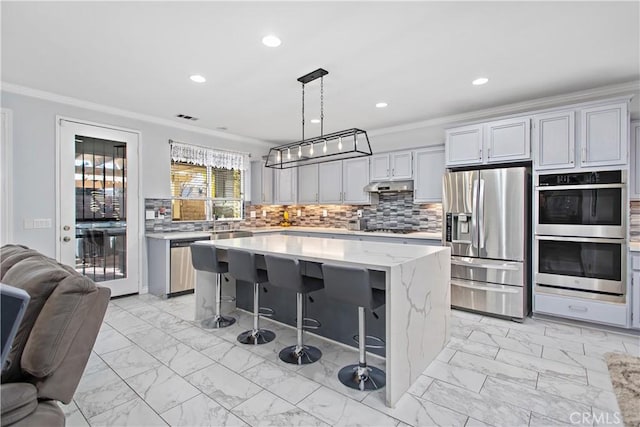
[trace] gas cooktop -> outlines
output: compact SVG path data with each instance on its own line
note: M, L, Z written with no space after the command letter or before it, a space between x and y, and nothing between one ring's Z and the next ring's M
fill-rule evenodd
M367 229L363 231L370 232L381 232L385 233L402 234L409 234L414 232L414 230L402 229L398 229L380 228L377 228L373 229Z

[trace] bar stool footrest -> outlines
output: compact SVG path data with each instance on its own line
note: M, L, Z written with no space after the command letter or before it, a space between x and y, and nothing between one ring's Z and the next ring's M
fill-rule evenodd
M371 340L382 343L380 344L365 344L365 348L374 349L380 349L385 348L385 341L382 339L378 337L369 335L366 335L365 339ZM355 335L354 334L353 339L358 345L359 343L359 335Z
M221 296L220 301L223 302L232 302L236 301L236 297L230 296Z
M320 321L316 319L304 317L303 320L303 329L306 330L314 330L319 329L322 325ZM305 322L308 322L312 324L305 324Z
M258 312L259 310L259 315L265 317L274 317L272 316L276 313L275 312L272 308L266 307L259 307Z

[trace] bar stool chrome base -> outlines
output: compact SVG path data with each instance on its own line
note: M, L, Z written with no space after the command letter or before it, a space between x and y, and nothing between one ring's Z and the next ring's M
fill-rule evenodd
M286 347L280 351L279 356L280 360L286 363L300 365L304 365L313 363L321 359L323 353L317 347L304 345L298 352L298 348L297 344L292 346Z
M215 315L214 317L206 319L201 322L201 326L206 329L218 329L228 327L232 325L236 322L236 318L218 315Z
M357 364L354 364L343 367L338 374L338 378L341 383L350 388L362 391L368 391L382 389L386 384L386 377L385 372L378 368L370 366L362 367Z
M275 333L269 330L263 329L256 330L252 330L246 331L237 336L237 341L244 344L258 345L267 343L273 341L275 338Z

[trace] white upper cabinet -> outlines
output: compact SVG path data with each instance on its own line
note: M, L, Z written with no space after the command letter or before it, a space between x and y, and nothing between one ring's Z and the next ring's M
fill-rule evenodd
M418 203L431 202L440 202L442 199L442 180L445 170L445 150L443 146L414 151L414 202Z
M269 204L273 203L273 168L265 168L263 161L255 161L251 163L251 204Z
M319 200L319 171L318 164L315 164L298 167L298 203L303 203L308 204L317 203Z
M364 187L370 183L369 174L369 157L360 158L345 160L342 162L343 192L343 203L356 204L370 204L370 194L364 191Z
M575 111L571 111L557 112L533 116L533 125L534 168L538 170L548 169L569 168L573 168L575 164L575 123L574 125Z
M390 167L390 158L388 154L381 155L375 155L371 157L371 172L370 176L372 181L381 181L388 180L391 174Z
M627 103L620 103L610 105L581 109L581 123L580 144L581 166L602 166L627 164L627 144L628 128Z
M446 141L445 145L446 161L446 166L454 166L472 164L479 164L483 162L483 126L481 124L446 130Z
M295 204L296 202L297 192L296 168L290 168L286 169L281 169L275 170L275 204Z
M631 156L629 186L630 195L629 198L635 200L640 200L640 121L635 121L631 123ZM639 282L637 286L640 286Z
M390 180L408 180L412 179L413 175L412 152L400 152L396 153L390 153L391 173Z
M375 155L371 157L370 168L370 180L373 181L404 180L411 179L413 175L412 172L412 153L409 151L404 151L385 154Z
M319 166L319 202L327 204L338 204L342 203L343 182L342 181L342 161L332 161L334 162L320 163Z
M518 118L508 119L490 122L485 124L486 137L484 143L486 150L486 159L487 163L494 163L524 160L529 160L531 155L530 140L530 120L528 116L524 118Z

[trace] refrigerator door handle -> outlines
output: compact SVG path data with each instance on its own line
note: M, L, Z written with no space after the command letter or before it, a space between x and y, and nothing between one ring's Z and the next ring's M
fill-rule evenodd
M471 242L472 247L478 248L478 240L477 227L478 225L477 220L478 198L477 193L478 195L478 180L474 180L472 188L472 208L473 210L471 214L471 233L472 237Z
M488 262L487 260L481 260L466 258L451 257L451 264L456 265L479 268L500 270L519 271L522 267L521 263L517 262L499 261Z
M485 248L484 218L484 194L485 184L483 179L479 179L479 185L478 210L478 217L479 239L479 248Z

